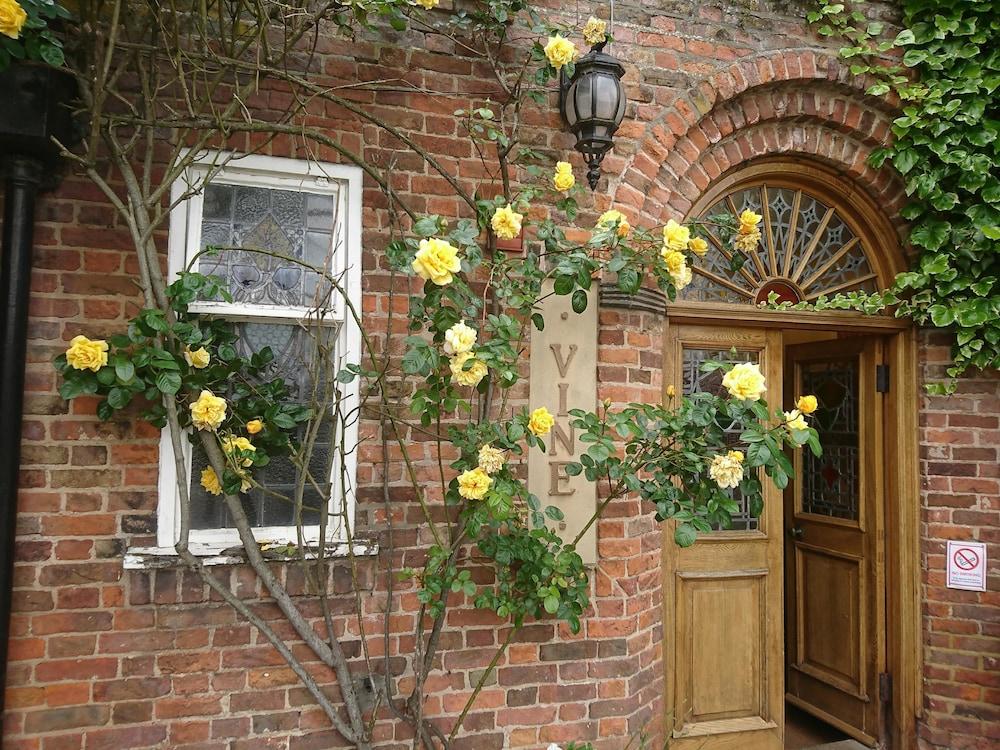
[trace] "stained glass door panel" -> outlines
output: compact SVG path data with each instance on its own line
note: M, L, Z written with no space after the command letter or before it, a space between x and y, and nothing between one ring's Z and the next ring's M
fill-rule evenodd
M760 364L760 352L756 350L749 350L688 347L682 349L682 392L686 395L699 392L705 392L717 395L725 395L722 383L723 372L719 370L704 372L701 366L711 361L731 363L750 362ZM740 509L732 515L730 525L726 527L715 523L716 531L727 530L751 531L758 529L758 518L751 508L753 499L742 495L738 487L727 491L738 505ZM733 449L746 451L746 446L739 442L740 427L732 423L720 425L726 432L728 445Z

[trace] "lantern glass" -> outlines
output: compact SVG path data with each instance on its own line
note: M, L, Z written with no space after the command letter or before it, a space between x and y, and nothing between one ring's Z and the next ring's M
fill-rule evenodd
M624 68L615 58L602 52L602 43L578 61L572 79L563 81L562 111L568 126L577 138L576 149L586 156L589 169L588 178L592 188L596 186L600 173L600 164L605 154L612 147L612 137L623 119L625 108L625 98L620 79L624 73Z

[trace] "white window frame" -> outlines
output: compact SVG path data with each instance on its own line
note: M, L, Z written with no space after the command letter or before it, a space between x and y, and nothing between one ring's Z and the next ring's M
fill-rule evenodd
M199 251L205 179L212 172L211 182L339 195L343 232L343 249L334 255L332 273L338 277L359 315L361 310L362 228L362 170L358 167L260 155L236 155L226 152L204 152L172 186L168 244L168 281L175 281L191 257ZM158 488L157 545L171 550L179 539L180 521L176 466L168 427L161 431ZM267 322L274 319L307 318L309 308L202 301L189 305L191 312L223 315L228 319ZM335 294L322 319L340 327L336 349L341 365L360 361L361 332L340 296ZM330 508L339 507L342 495L346 497L347 523L353 527L356 503L357 450L352 450L343 461L343 470L350 487L341 490L341 462L335 461L332 467ZM199 555L217 555L220 551L241 544L236 529L191 529L190 550ZM254 527L255 538L279 543L298 542L295 526ZM350 529L333 517L327 529L327 545L342 545L348 540ZM349 423L341 439L349 446L357 445L360 415ZM341 387L348 404L358 404L358 380ZM183 457L190 483L192 455L191 443L185 439ZM320 539L317 525L303 528L305 540L314 544ZM198 191L181 202L182 196L194 187ZM316 320L315 310L309 317Z

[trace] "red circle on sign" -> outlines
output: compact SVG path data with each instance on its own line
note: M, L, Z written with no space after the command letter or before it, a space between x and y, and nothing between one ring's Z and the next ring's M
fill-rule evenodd
M978 555L974 550L967 548L958 548L953 555L953 561L961 570L971 570L977 567L980 561Z

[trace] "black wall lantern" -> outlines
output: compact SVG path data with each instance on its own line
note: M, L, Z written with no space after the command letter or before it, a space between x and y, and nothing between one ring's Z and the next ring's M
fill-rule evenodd
M574 74L571 78L562 73L561 78L560 107L563 117L577 140L575 148L583 154L588 166L588 182L592 190L596 189L601 173L600 167L602 160L613 144L613 137L624 117L626 99L621 79L625 72L624 66L614 57L603 51L608 39L593 45L590 51L576 62Z

